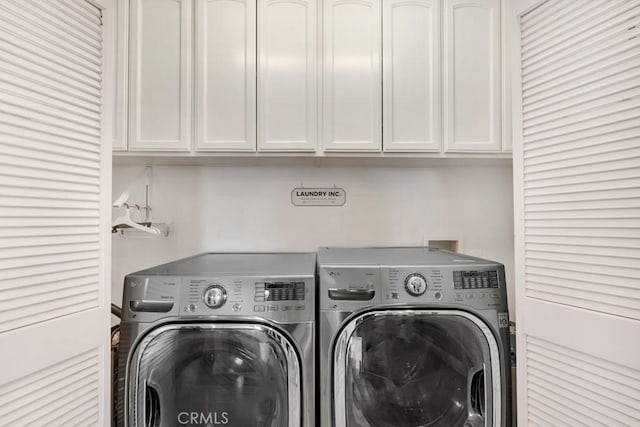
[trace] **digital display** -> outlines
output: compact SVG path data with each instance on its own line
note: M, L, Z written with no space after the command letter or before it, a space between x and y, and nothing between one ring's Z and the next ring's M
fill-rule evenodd
M454 289L482 289L497 288L499 287L498 278L498 271L453 271L454 285Z
M266 282L264 283L256 283L255 301L257 302L300 301L305 299L305 282Z

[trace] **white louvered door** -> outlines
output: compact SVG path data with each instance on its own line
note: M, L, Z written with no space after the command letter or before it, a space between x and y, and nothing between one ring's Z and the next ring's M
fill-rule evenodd
M562 0L544 1L518 0L510 12L510 33L513 44L514 168L516 252L516 305L518 332L518 426L640 426L640 1Z
M1 0L0 5L0 426L36 426L109 425L109 315L110 289L108 256L110 237L108 228L111 164L111 106L102 96L112 97L112 67L102 68L112 51L106 42L115 22L111 0L92 1L74 0Z

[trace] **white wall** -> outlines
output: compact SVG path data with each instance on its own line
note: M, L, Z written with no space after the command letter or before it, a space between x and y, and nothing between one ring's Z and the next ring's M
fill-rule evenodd
M320 246L362 246L421 245L431 239L456 239L460 241L462 252L495 260L505 264L510 294L510 309L513 314L513 228L512 171L511 166L454 166L431 168L367 168L156 166L152 169L151 204L154 218L171 219L173 224L169 237L151 238L124 237L118 234L113 234L113 300L120 305L123 278L128 273L205 251L314 251ZM346 190L348 203L342 207L294 207L290 200L293 187L326 187L335 185ZM142 167L116 166L113 171L114 200L141 171ZM144 203L144 192L135 192L131 199L132 203ZM122 213L114 208L114 216Z

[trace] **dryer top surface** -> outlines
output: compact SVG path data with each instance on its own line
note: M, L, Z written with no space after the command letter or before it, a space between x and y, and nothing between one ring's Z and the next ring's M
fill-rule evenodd
M319 249L317 262L321 265L354 265L361 266L365 265L378 266L452 266L498 264L497 262L439 249L426 247L377 247L368 248L324 247Z
M230 275L247 276L257 275L262 276L274 275L279 276L313 276L315 272L316 253L206 253L182 259L133 273L133 275L158 276L178 276L199 275L226 276Z

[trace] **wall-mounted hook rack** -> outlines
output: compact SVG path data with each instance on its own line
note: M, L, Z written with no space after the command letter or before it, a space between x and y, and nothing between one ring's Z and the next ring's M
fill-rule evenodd
M113 207L126 209L125 215L118 217L112 224L112 233L118 233L123 236L156 236L161 235L167 237L170 231L170 225L168 222L154 219L151 218L150 213L153 210L149 204L149 197L151 182L151 167L145 167L141 174L134 180L129 185L113 203ZM145 196L145 200L144 205L129 202L132 191L144 184ZM131 218L131 209L135 209L141 213L145 213L135 220Z

